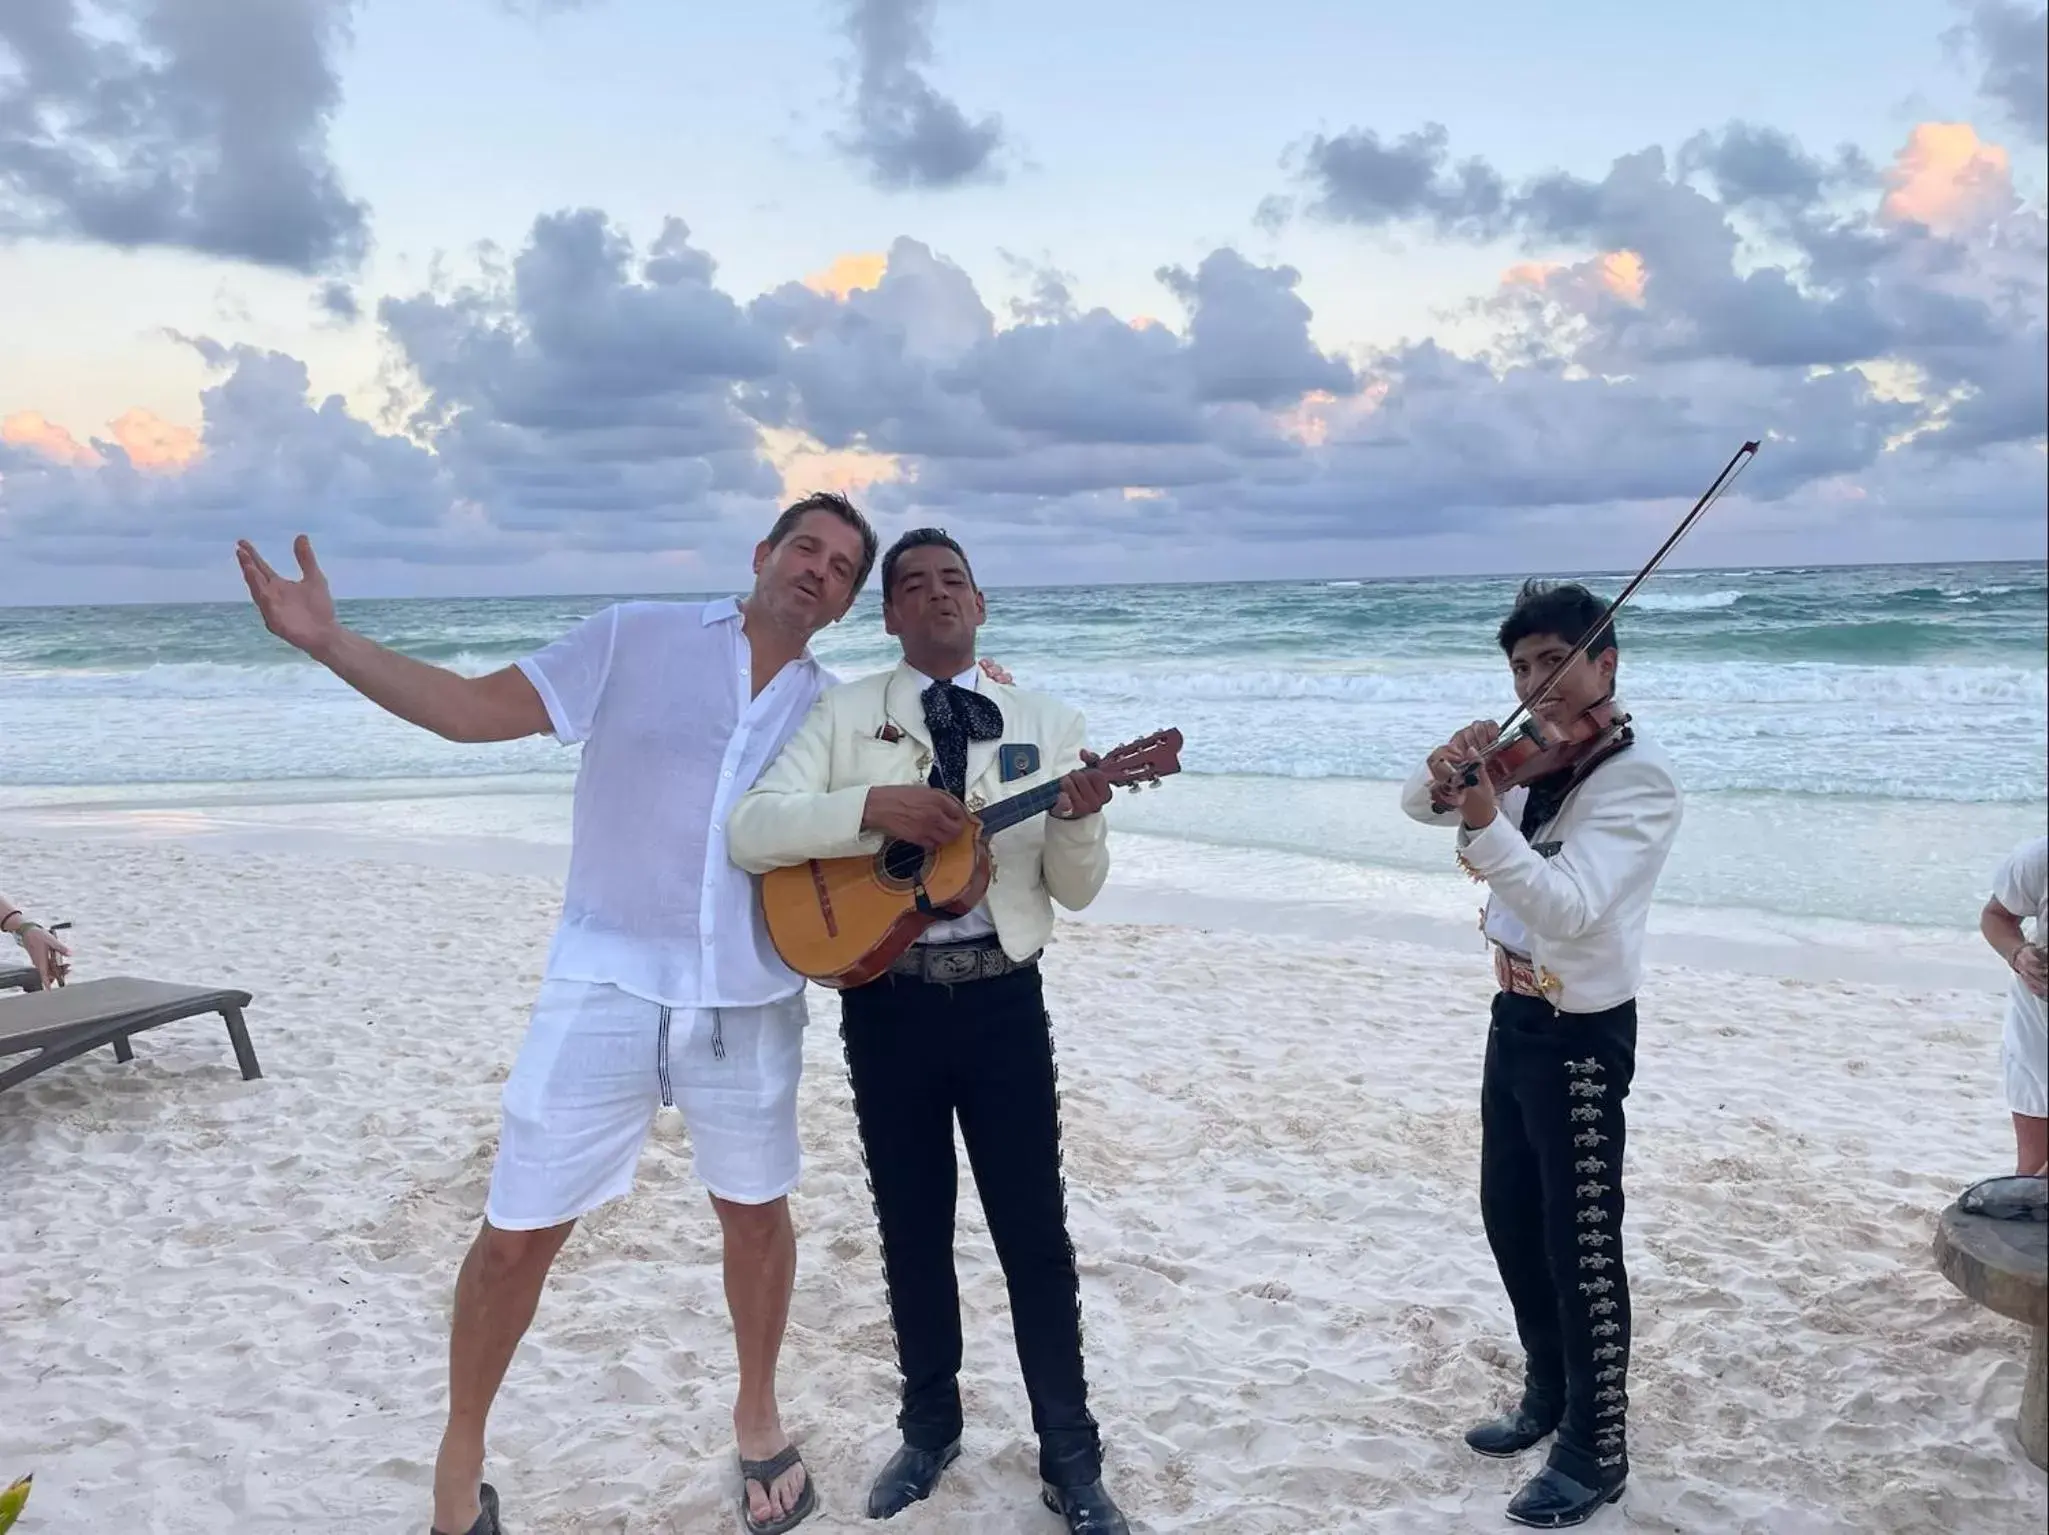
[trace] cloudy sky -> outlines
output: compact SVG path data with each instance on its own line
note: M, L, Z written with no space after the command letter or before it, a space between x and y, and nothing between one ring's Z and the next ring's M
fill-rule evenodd
M1612 568L1637 562L1746 436L1766 449L1686 552L1692 564L2043 557L2045 484L2045 10L2031 0L1728 0L1716 7L1309 1L1263 10L1231 0L753 0L744 7L619 0L5 0L0 5L0 603L233 596L232 540L311 533L339 587L362 594L708 590L732 583L781 498L817 485L852 490L886 528L942 523L968 542L992 583Z

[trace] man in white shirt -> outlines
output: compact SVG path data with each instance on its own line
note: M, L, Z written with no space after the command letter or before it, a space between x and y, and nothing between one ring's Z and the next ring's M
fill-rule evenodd
M1459 863L1491 888L1482 925L1494 950L1497 983L1483 1069L1480 1199L1485 1227L1526 1355L1524 1393L1516 1409L1468 1431L1467 1444L1486 1456L1511 1457L1558 1433L1545 1467L1508 1505L1510 1520L1543 1529L1578 1525L1621 1495L1628 1473L1625 1433L1631 1309L1622 1240L1625 1121L1622 1104L1633 1078L1643 939L1653 892L1681 821L1681 796L1668 759L1632 725L1604 738L1569 766L1498 795L1484 769L1467 785L1462 769L1500 736L1493 722L1475 722L1431 755L1404 790L1404 809L1419 821L1458 826ZM1530 699L1599 621L1606 607L1581 586L1529 583L1498 633L1520 699ZM1618 655L1612 623L1594 637L1534 713L1539 723L1565 726L1612 699Z
M2019 1175L2049 1175L2049 1011L2045 1011L2045 992L2049 992L2049 966L2045 966L2045 942L2049 942L2049 836L2022 843L2004 860L1993 878L1993 893L1981 912L1981 933L2012 971L2002 1051L2006 1097L2015 1127ZM2025 930L2025 922L2033 922L2032 935Z
M245 540L237 556L266 626L391 713L455 741L500 741L544 733L584 746L575 790L571 860L562 913L527 1036L505 1088L499 1148L482 1227L458 1275L451 1346L449 1417L436 1464L433 1531L498 1535L498 1495L482 1478L487 1414L555 1258L579 1217L630 1190L638 1157L659 1105L679 1107L724 1237L725 1287L735 1331L740 1381L734 1417L750 1529L764 1535L792 1528L816 1507L816 1493L779 1420L774 1376L794 1279L795 1246L786 1197L798 1180L800 1155L795 1106L802 1059L803 981L774 954L747 878L725 856L726 812L793 733L832 679L808 653L809 638L844 615L869 574L878 544L871 526L844 497L815 494L786 509L754 552L755 587L743 602L618 604L517 665L473 679L405 657L341 626L307 539L295 543L303 580L282 579Z
M903 643L904 661L893 673L832 689L727 822L731 856L753 872L877 852L892 839L937 849L965 829L965 812L1055 781L1062 787L1050 819L1031 817L991 837L994 871L983 903L965 916L933 927L877 981L842 992L842 1029L859 1131L873 1191L901 1377L900 1446L869 1491L869 1517L888 1518L929 1495L960 1449L962 1334L953 1249L956 1115L1008 1289L1015 1341L1039 1442L1040 1497L1078 1533L1124 1535L1128 1526L1103 1485L1101 1440L1087 1404L1075 1254L1067 1231L1055 1062L1037 960L1053 930L1053 902L1075 910L1092 902L1107 876L1106 777L1090 765L1081 713L1051 698L992 683L974 674L976 635L987 609L961 546L937 529L906 533L882 562L885 627Z

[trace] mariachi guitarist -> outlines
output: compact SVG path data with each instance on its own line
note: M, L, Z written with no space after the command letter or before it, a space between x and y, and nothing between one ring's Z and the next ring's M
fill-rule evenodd
M1063 792L1050 817L1027 820L990 839L995 869L983 902L964 915L932 925L878 980L844 991L842 1028L859 1130L873 1190L902 1379L901 1446L871 1487L868 1515L885 1519L929 1495L960 1449L962 1336L953 1252L956 1114L1010 1296L1015 1337L1039 1442L1043 1501L1076 1531L1125 1533L1127 1525L1101 1482L1101 1443L1086 1401L1076 1265L1066 1223L1053 1052L1037 960L1053 929L1052 902L1077 910L1095 899L1109 870L1103 807L1111 787L1085 750L1082 714L1057 700L992 682L976 672L976 636L987 609L962 548L942 531L907 532L882 559L884 626L902 642L904 661L891 673L831 689L728 820L731 858L750 872L877 852L890 838L939 849L964 831L969 810L1058 779Z

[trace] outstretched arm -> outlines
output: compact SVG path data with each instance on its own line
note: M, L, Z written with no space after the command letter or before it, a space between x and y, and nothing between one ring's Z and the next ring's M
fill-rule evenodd
M246 539L237 545L237 559L252 597L269 631L313 658L372 701L398 717L456 742L507 741L549 731L549 714L531 681L515 666L474 679L406 656L344 627L337 618L328 585L307 538L301 534L293 543L302 578L295 581L279 575Z

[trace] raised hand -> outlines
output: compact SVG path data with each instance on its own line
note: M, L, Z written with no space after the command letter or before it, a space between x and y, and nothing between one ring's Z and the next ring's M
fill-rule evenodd
M292 646L310 653L334 636L340 628L327 581L316 561L309 538L302 534L295 539L293 547L302 577L296 581L280 576L246 539L237 543L237 560L252 597L269 631Z

